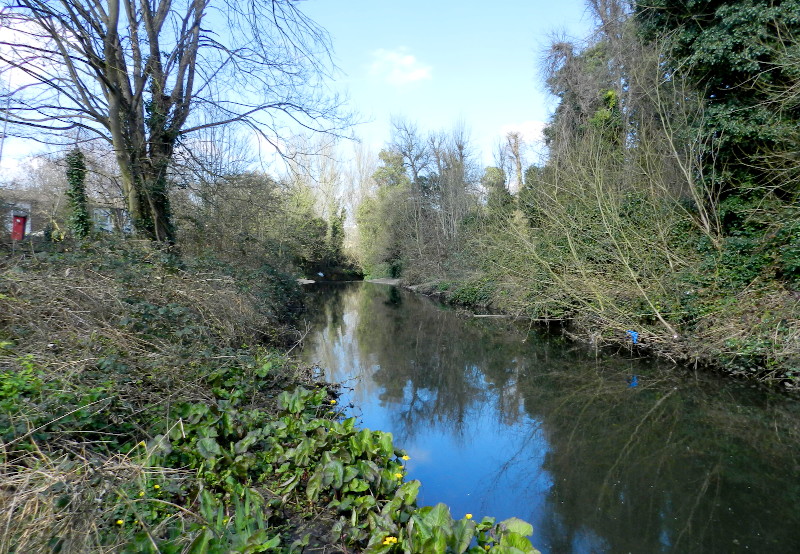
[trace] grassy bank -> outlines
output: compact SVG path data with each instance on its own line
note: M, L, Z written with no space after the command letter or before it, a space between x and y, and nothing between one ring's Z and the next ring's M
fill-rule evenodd
M417 507L418 481L404 481L405 452L394 447L391 434L360 429L338 409L335 392L315 382L312 373L284 356L298 338L286 319L300 306L295 280L269 267L241 270L209 260L183 259L147 243L67 242L3 255L0 271L0 518L0 552L486 552L535 552L527 538L532 528L520 520L453 519L446 506Z

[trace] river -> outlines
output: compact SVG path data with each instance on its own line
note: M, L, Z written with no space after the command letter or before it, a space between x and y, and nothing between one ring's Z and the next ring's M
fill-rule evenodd
M564 340L560 335L501 319L469 317L415 294L389 286L366 283L308 285L310 329L301 354L306 362L318 364L325 380L343 384L341 405L365 427L392 432L396 445L409 451L408 478L422 481L420 504L449 504L454 517L520 517L534 525L533 544L544 553L767 552L800 552L800 403L786 396L754 389L744 384L638 358L634 352L607 353Z

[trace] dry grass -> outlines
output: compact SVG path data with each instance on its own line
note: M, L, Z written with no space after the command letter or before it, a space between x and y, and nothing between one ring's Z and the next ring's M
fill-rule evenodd
M0 466L0 552L91 552L117 552L126 530L115 528L114 510L125 504L134 513L140 500L131 494L158 475L180 480L181 475L162 467L139 445L120 455L119 446L153 439L149 420L163 423L173 405L182 402L207 402L212 396L205 378L214 368L227 363L246 365L256 350L244 347L286 335L275 316L278 298L265 298L244 290L236 278L209 267L188 267L168 253L147 243L61 245L48 250L0 255ZM171 515L158 525L174 525L176 519L197 519L186 507L172 506ZM299 375L283 375L272 379L296 380ZM143 529L156 537L163 529Z

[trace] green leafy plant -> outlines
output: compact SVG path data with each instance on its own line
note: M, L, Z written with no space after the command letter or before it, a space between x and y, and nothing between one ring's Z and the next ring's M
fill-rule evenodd
M66 173L68 184L66 194L69 200L70 214L68 224L69 229L76 238L86 238L92 230L92 222L88 207L88 201L85 187L86 167L83 153L77 148L66 155L67 168Z

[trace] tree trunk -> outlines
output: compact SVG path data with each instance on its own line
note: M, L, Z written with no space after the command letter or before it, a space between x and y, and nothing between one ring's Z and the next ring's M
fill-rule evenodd
M172 244L175 239L174 228L171 222L171 209L168 191L167 169L170 158L163 155L143 159L130 151L118 153L117 158L122 169L122 182L128 211L136 234L144 238Z

